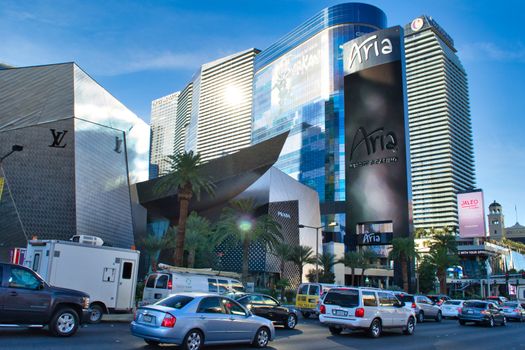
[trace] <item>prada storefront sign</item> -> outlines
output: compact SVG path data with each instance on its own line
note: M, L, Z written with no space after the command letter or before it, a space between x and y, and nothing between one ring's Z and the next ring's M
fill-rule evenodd
M409 199L410 195L408 149L408 129L406 111L406 96L404 76L403 29L398 26L361 36L343 45L344 68L345 130L345 144L347 223L349 246L375 244L382 245L391 243L392 237L408 236L410 231L409 214ZM366 231L362 223L367 223L369 228L382 227L379 231L375 229Z

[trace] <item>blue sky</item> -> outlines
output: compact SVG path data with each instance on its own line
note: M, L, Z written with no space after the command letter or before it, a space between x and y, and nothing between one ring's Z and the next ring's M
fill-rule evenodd
M0 5L0 62L20 66L75 61L102 85L138 115L148 122L151 100L181 89L201 64L250 47L264 49L293 28L323 8L343 1L298 0L222 1L149 1L145 0L127 1L108 0L66 1L1 0ZM452 36L469 77L471 113L473 122L477 180L477 186L484 189L486 203L496 199L504 206L507 226L515 223L514 205L518 205L518 216L525 225L525 43L523 26L525 2L518 0L503 1L429 0L411 1L367 1L381 8L387 15L389 25L405 24L421 14L431 15Z

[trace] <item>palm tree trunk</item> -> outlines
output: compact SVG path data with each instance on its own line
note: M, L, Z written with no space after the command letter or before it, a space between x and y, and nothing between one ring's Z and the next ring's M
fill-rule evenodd
M242 271L242 282L245 283L247 282L249 271L249 256L250 240L246 237L243 242L243 250Z
M179 195L179 204L180 208L179 213L179 218L177 231L175 253L173 258L175 266L183 266L184 248L186 224L188 214L189 204L189 199L182 195Z
M441 268L437 270L438 274L438 278L440 283L440 294L447 294L446 275L446 270Z
M190 249L188 253L188 267L193 269L195 262L196 249Z
M152 272L156 272L157 269L156 258L154 257L156 253L154 253L150 255L150 260L151 268Z
M304 267L305 266L301 265L299 267L300 280L302 284L303 282L303 271Z
M406 259L402 258L401 261L401 266L403 282L403 288L405 292L408 292L408 278L407 267L407 263Z

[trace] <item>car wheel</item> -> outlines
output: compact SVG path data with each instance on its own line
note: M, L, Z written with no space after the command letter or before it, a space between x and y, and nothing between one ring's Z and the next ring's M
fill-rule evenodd
M496 326L495 325L493 317L490 317L489 321L488 322L488 326L492 328L492 327Z
M183 341L182 348L184 350L198 350L202 348L204 341L204 337L201 331L197 330L198 329L193 329L188 332L185 337Z
M418 320L416 320L420 323L423 323L424 321L424 312L422 311L421 310L418 314Z
M268 344L270 339L270 332L268 328L264 327L263 327L258 330L256 334L253 342L252 345L257 348L263 348L267 347Z
M503 317L501 325L504 326L506 326L507 325L507 321L506 317Z
M337 335L341 334L342 330L343 329L339 327L335 327L331 326L330 325L329 330L332 335Z
M297 316L294 314L289 314L284 326L285 326L286 329L294 329L297 323Z
M441 322L442 320L442 315L441 311L439 311L436 316L435 319L436 322Z
M406 329L405 327L404 334L407 335L413 335L415 330L415 320L413 317L409 317L408 321L407 322Z
M91 308L91 312L89 320L91 324L97 324L101 322L104 312L102 306L98 305L92 305Z
M464 320L459 320L459 322L458 320L459 324L463 326L467 324L466 323Z
M157 341L150 340L146 339L143 340L150 346L159 346L160 343Z
M303 318L308 319L310 315L310 313L308 312L302 312L302 314Z
M380 319L377 319L377 318L373 320L368 330L368 335L373 338L377 338L381 335L382 329L381 323Z
M79 317L76 311L71 308L61 308L54 314L49 325L49 329L54 336L64 337L68 337L73 335L77 332L79 325Z

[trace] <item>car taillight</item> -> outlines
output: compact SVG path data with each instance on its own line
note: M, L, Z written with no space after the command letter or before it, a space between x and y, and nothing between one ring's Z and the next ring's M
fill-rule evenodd
M172 288L172 282L170 279L167 284L168 289L171 290Z
M365 310L363 309L365 308L357 308L355 311L355 317L364 317Z
M461 313L462 313L462 309L460 306L458 309L457 307L458 314Z
M168 313L167 312L161 324L162 327L171 328L173 328L176 322L176 318L172 315Z
M516 313L519 313L520 311L520 309L514 309L515 314Z
M416 309L417 307L416 303L414 301L411 306L413 309Z
M321 305L320 308L320 312L321 314L325 314L326 313L326 309L325 305Z

